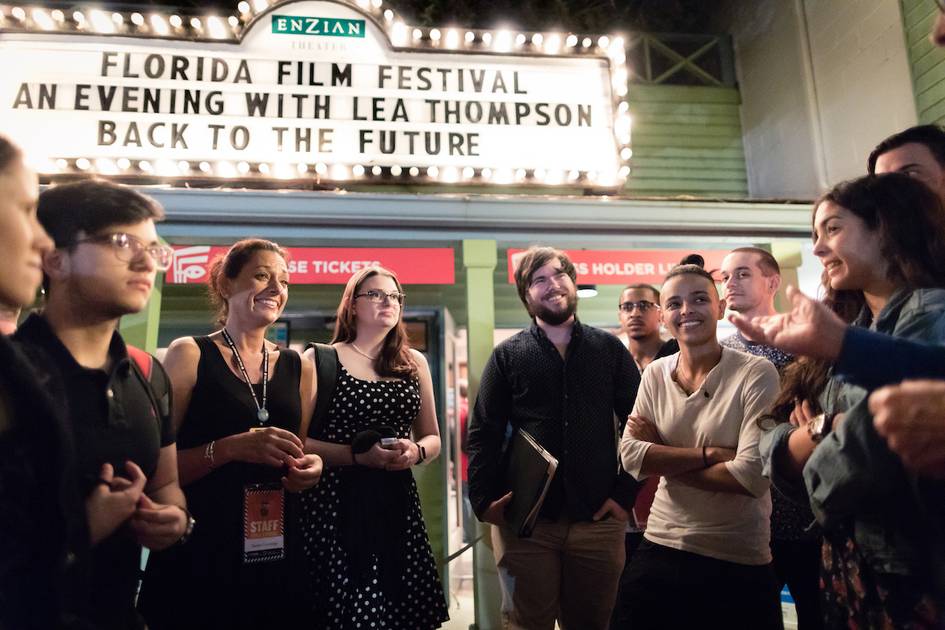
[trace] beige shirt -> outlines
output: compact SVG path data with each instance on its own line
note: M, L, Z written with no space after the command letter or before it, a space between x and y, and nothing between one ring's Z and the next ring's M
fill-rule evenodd
M709 373L703 385L689 397L670 376L679 359L679 353L653 361L644 372L632 414L652 420L664 445L678 447L718 446L737 449L735 459L725 464L731 474L752 496L701 490L664 476L660 483L650 512L645 537L654 543L722 560L749 565L761 565L772 561L769 547L771 503L768 480L762 476L762 466L758 446L761 432L755 420L769 410L779 391L779 378L776 369L765 359L723 347L721 360ZM650 443L634 439L625 431L620 447L623 467L639 481L648 476L640 471Z

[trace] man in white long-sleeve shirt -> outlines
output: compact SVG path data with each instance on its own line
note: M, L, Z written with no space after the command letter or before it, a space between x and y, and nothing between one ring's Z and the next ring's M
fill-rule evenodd
M680 344L680 353L654 361L646 371L620 446L623 467L639 481L653 475L663 475L651 511L644 540L629 566L628 619L634 630L650 628L707 627L721 624L758 630L782 627L780 605L771 564L769 522L771 502L758 451L760 432L757 422L778 395L779 383L777 371L767 360L721 347L716 338L717 323L726 309L710 274L699 265L686 264L675 267L666 277L661 297L664 324Z

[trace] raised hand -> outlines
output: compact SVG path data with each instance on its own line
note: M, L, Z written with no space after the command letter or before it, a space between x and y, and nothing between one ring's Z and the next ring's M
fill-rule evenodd
M745 337L755 342L777 347L789 353L833 361L839 356L847 325L824 304L805 295L790 285L787 289L787 296L791 304L791 311L781 314L748 318L738 314L729 315L729 321L739 329Z

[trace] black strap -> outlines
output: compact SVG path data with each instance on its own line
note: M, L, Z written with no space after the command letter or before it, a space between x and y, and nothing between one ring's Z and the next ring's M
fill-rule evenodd
M318 440L319 430L327 417L328 411L337 380L338 370L338 357L336 351L332 345L317 343L309 343L306 348L315 348L315 365L317 373L317 393L316 404L308 431L308 437Z

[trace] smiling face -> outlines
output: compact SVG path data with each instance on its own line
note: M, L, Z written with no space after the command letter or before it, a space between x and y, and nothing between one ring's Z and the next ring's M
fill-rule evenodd
M52 241L37 219L38 182L36 174L17 158L0 173L0 249L3 253L3 263L0 267L0 301L12 307L29 306L33 301L42 278L42 255L52 249Z
M76 240L82 242L55 250L47 255L44 265L50 280L50 299L67 299L73 306L88 314L107 319L139 312L145 308L150 297L157 271L156 263L146 251L141 251L129 261L123 261L118 257L125 255L106 239L87 241L90 237L95 238L117 233L125 233L147 245L158 245L159 241L153 220L149 219L137 223L112 225L93 235L79 233Z
M707 279L694 274L686 273L670 278L664 285L661 292L662 300L663 322L672 336L683 346L692 347L702 345L716 338L717 323L723 316L725 309L725 302L719 299L715 286Z
M236 319L254 326L266 326L273 323L282 315L288 299L289 274L285 259L277 252L265 250L256 250L234 279L226 279L223 290L228 306L228 320Z
M830 286L833 290L857 290L869 293L886 284L886 274L887 264L880 251L880 240L878 232L869 229L863 220L850 211L830 201L824 201L817 207L814 218L814 255L818 257L824 267Z
M571 319L576 311L577 305L576 287L568 274L562 270L561 262L555 259L532 272L525 296L528 309L531 315L549 325L556 326L564 323Z

